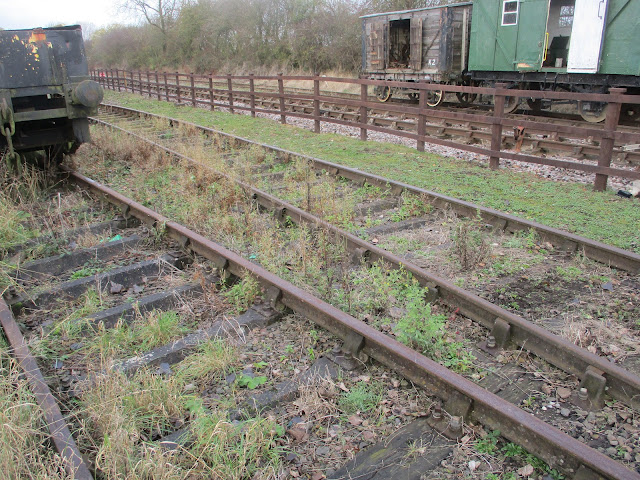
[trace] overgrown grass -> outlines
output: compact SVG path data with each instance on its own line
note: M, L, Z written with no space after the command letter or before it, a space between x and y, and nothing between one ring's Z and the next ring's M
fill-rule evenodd
M38 407L25 379L15 361L10 357L6 340L0 334L0 469L3 478L17 479L21 478L54 479L66 479L71 477L65 474L63 461L50 446L49 434L47 430L42 410Z
M512 172L507 170L491 171L485 165L419 152L411 148L385 143L364 142L335 134L315 134L306 130L264 119L253 119L245 115L233 115L223 112L215 112L145 99L136 95L106 91L106 101L182 119L268 144L332 161L438 192L490 207L626 249L640 252L640 241L637 234L640 221L640 201L619 198L611 191L600 193L593 192L590 185L547 181L531 174Z

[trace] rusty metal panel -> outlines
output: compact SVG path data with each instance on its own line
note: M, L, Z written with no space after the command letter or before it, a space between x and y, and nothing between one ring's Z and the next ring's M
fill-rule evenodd
M31 30L12 30L0 31L0 88L6 89L59 85L69 82L69 78L81 76L87 77L88 67L82 39L82 34L80 26L73 26L47 29L40 28Z
M421 18L415 17L411 19L410 32L410 59L411 67L415 70L420 70L422 67L422 43L423 23Z

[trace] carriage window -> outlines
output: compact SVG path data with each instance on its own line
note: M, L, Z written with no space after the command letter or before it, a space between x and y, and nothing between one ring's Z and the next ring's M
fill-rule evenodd
M573 24L574 7L573 5L566 5L560 7L559 27L569 27Z
M505 0L503 3L503 11L502 24L503 26L510 25L516 25L518 21L519 4L519 0Z

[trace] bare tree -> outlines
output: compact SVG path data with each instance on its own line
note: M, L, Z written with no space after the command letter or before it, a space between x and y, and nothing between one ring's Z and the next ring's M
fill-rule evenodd
M145 22L161 31L163 40L162 47L163 53L166 53L168 33L173 26L180 10L186 0L122 0L121 8L143 17Z

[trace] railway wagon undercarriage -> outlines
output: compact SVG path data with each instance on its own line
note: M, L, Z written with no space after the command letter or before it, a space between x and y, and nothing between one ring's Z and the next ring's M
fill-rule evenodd
M594 93L606 93L610 87L625 87L630 94L640 94L640 2L636 0L477 0L444 6L363 16L363 69L365 77L378 80L423 81L444 84L490 86L503 81L509 88ZM577 102L577 108L583 119L597 123L605 118L606 104L594 102ZM513 111L525 101L534 111L552 107L551 101L507 97L506 112ZM375 92L380 101L386 101L396 92L416 98L417 91L377 87ZM625 105L621 114L637 122L640 115L638 105ZM442 93L434 90L426 103L436 107L442 100ZM459 101L469 103L476 98L466 94L458 94Z
M5 156L10 164L17 165L25 158L41 163L61 160L63 155L74 151L79 144L89 140L88 116L94 113L103 96L102 88L95 82L89 79L88 70L80 25L41 29L0 31L0 120L1 124L0 149L6 151Z

